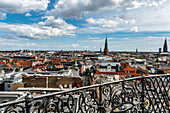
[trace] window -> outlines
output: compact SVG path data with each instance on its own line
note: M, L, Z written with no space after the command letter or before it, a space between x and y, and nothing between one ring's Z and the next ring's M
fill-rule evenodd
M11 88L11 85L9 84L7 84L7 88Z
M67 84L64 84L65 89L67 86Z
M111 65L108 65L107 67L107 71L111 71Z

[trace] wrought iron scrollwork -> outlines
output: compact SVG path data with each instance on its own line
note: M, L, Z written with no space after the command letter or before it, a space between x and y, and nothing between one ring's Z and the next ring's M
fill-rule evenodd
M122 83L122 85L118 85L118 86L113 88L112 95L112 107L111 112L113 113L117 113L118 111L121 112L125 112L129 110L134 111L135 111L137 110L133 107L135 106L139 103L136 102L137 98L137 95L135 91L133 86L126 86L125 83Z
M28 94L25 99L25 100L13 102L13 104L0 105L0 109L5 109L3 113L50 113L48 112L55 113L65 113L63 112L72 113L99 113L103 112L118 113L122 112L135 113L147 112L148 113L170 113L170 75L163 75L161 76L146 76L130 79L123 80L110 83L99 84L81 88L69 90L70 91L58 92L50 95L41 96L33 98Z
M79 97L78 108L78 112L94 113L97 111L98 102L97 99L97 92L93 89L86 89L88 90L79 91L80 96Z
M13 106L9 106L5 109L4 113L25 113L25 110L23 106L19 105L11 105Z
M147 110L151 112L155 112L166 113L170 112L170 97L169 99L170 95L170 82L168 82L168 77L164 76L166 77L163 77L149 78L146 80L145 87L145 96L147 103L146 107L144 108Z

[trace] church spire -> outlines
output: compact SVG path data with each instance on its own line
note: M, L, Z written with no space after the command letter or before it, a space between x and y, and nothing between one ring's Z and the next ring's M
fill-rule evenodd
M106 35L105 44L105 48L103 49L108 49L107 37L107 33Z
M102 53L102 50L100 46L100 53Z
M165 40L163 48L163 52L168 52L167 41L166 37Z
M105 44L104 51L104 55L107 55L108 57L109 53L108 44L107 40L107 36L106 34Z

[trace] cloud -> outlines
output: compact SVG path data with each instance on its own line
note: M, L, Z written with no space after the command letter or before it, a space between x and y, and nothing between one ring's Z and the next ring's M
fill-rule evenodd
M88 43L99 43L104 42L104 39L99 39L101 40L96 39L98 40L79 40L79 42Z
M72 44L72 48L79 48L79 44Z
M119 23L117 21L104 19L96 19L90 18L85 20L87 21L87 22L94 25L98 25L102 27L113 28L111 27L116 27Z
M150 36L145 38L152 39L165 39L165 38L169 40L170 40L170 37L166 37L162 36L163 37L156 37Z
M6 42L2 42L1 45L4 46L11 46L24 47L43 47L41 45L34 43L22 43L16 42L18 43Z
M109 50L113 50L113 49L117 51L130 51L128 50L135 51L137 47L139 51L158 51L158 48L163 47L164 39L159 38L155 39L157 38L150 38L141 36L141 37L132 38L131 36L128 40L123 40L123 37L122 40L118 41L109 41Z
M20 41L15 39L2 38L0 35L0 40L1 44L3 42L8 42L15 43Z
M13 36L11 37L17 38L15 37L30 39L43 39L47 38L60 36L65 35L75 36L74 35L76 27L70 24L68 24L63 20L60 18L57 19L48 19L44 22L40 22L37 24L28 25L26 24L13 24L1 23L0 21L0 31L2 31L6 34L10 34ZM52 23L53 22L55 23Z
M89 37L88 39L93 40L97 39L96 40L101 38L99 37Z
M15 35L13 36L17 36L21 38L39 38L37 39L45 38L49 38L50 36L50 30L40 28L40 27L35 24L34 25L18 24L14 24L0 23L0 30L6 32L7 34L9 33Z
M95 25L96 25L100 26L104 28L112 28L110 29L117 27L117 25L122 24L134 24L136 21L134 19L130 20L126 20L118 17L115 18L117 19L111 19L113 20L109 19L99 18L100 19L89 18L85 20L90 24Z
M27 17L32 16L30 13L26 13L25 16Z
M170 27L170 23L169 22L170 18L169 14L170 8L170 2L169 0L167 1L163 4L161 6L155 7L150 7L140 8L128 11L125 12L124 15L126 18L134 18L136 21L135 26L138 26L138 28L141 28L137 31L143 32L141 31L148 31L146 32L150 31L154 32L159 31L169 31ZM134 26L133 24L133 26L129 26L129 28L133 28ZM121 14L123 12L117 12Z
M94 0L60 0L54 5L54 9L48 12L50 14L56 17L56 18L61 17L68 18L72 17L77 18L81 18L82 14L85 14L93 12L98 12L106 10L119 9L127 10L141 7L152 6L157 6L165 2L166 0L132 0L96 0L98 1Z
M77 31L77 33L85 34L89 33L90 34L98 34L101 33L99 34L104 33L111 33L119 31L126 31L130 28L123 27L125 28L105 28L98 26L89 26L87 27L79 28Z
M32 10L36 11L39 10L46 10L48 6L49 0L0 0L0 10L5 11L11 13L21 13L28 12Z
M134 27L129 31L135 32L138 32L138 27L136 26Z
M38 48L42 48L44 45L39 44L39 42L37 43L30 42L26 42L26 40L21 38L13 39L14 38L11 39L7 37L9 36L1 35L0 36L1 49L5 50L10 49L11 50L12 48L12 50L24 48L26 49L31 48L33 49Z
M2 20L6 19L6 13L0 12L0 19Z
M87 23L88 24L84 24L84 27L77 30L78 33L90 33L94 34L103 33L110 33L120 31L125 31L129 30L129 26L133 25L137 22L136 21L135 19L124 19L117 17L110 19L99 18L95 19L96 18L90 18L86 19Z
M87 39L91 39L89 40L79 40L79 42L86 43L96 43L94 44L99 43L104 43L105 42L105 38L102 38L102 39L99 37L90 37ZM106 39L111 40L115 38L113 38L108 38ZM109 42L110 42L111 41L109 41Z
M71 24L66 23L62 18L58 18L56 19L52 16L47 16L42 18L46 18L48 19L44 22L40 22L38 23L39 25L49 27L62 29L69 30L74 30L77 28Z
M109 40L115 39L113 38L106 38Z
M89 49L91 47L89 46L82 46L83 49Z

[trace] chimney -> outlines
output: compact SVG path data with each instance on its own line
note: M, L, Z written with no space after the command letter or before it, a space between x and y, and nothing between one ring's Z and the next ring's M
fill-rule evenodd
M116 64L116 72L119 72L119 66L120 65Z

